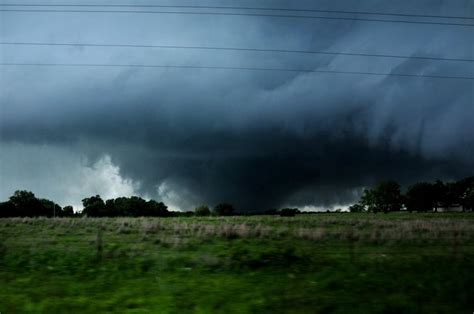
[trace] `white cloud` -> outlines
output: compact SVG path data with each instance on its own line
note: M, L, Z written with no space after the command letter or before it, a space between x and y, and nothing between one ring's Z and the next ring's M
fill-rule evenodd
M325 212L329 210L330 211L341 211L346 212L344 211L349 211L349 205L332 205L330 206L307 206L299 207L299 210L303 212ZM298 206L287 206L285 207L294 208L298 208Z
M182 186L180 186L173 184L168 181L164 181L158 186L157 191L160 200L162 201L167 205L169 210L174 211L185 211L192 210L196 207L198 203L195 195L190 191Z
M37 197L50 199L63 206L72 204L76 211L82 209L81 199L98 194L104 199L136 195L139 188L139 183L121 176L120 168L113 163L109 155L104 155L92 163L75 149L53 146L22 144L0 143L0 194L1 200L6 200L15 190L22 189L30 190L35 193Z

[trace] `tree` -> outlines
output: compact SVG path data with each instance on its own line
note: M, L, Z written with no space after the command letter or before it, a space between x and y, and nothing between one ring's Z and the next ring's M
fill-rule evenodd
M459 198L460 202L458 203L462 205L464 211L467 210L473 210L474 208L474 176L472 176L463 179L457 182L457 194L458 192L460 196Z
M16 216L18 213L16 210L16 208L13 202L9 201L5 202L0 203L0 216L1 218L12 217Z
M373 212L377 212L382 211L385 213L393 211L400 211L402 203L402 198L400 190L400 186L397 182L393 181L383 181L378 184L373 188L369 190L368 189L364 190L360 203L365 208L369 211Z
M61 217L62 215L62 207L54 202L47 199L41 199L39 200L43 207L45 212L45 215L49 217Z
M114 204L115 207L110 213L111 216L126 216L131 217L148 216L147 203L145 200L137 196L133 196L131 197L122 197L115 199Z
M38 199L33 192L28 191L24 190L18 190L10 197L8 202L2 203L0 210L0 217L24 217L45 216L49 217L58 216L58 217L62 216L62 210L61 206L47 199Z
M448 206L457 205L461 204L463 195L465 191L464 192L463 184L460 182L448 182L446 185L445 205Z
M105 202L105 204L98 194L97 196L89 198L83 200L84 208L84 214L95 217L115 217L119 216L130 217L167 217L171 215L167 207L163 202L159 202L152 200L147 201L138 196L126 197L121 197L114 199L110 199Z
M130 216L138 217L143 216L152 216L149 209L148 205L146 201L140 197L136 196L131 196L128 200Z
M210 216L211 212L208 206L204 205L195 208L194 212L196 216Z
M274 208L269 209L265 210L263 214L266 215L276 215L278 214L278 210Z
M466 201L466 197L469 199L468 195L473 188L474 190L474 175L460 180L455 182L444 183L438 179L434 185L434 193L436 202L435 205L435 212L439 206L446 207L462 205L464 209L468 209Z
M10 202L14 204L16 214L14 216L39 216L46 215L43 207L39 200L35 196L32 192L24 190L17 190L10 198Z
M121 197L114 199L110 199L105 202L105 208L103 212L102 211L102 216L115 217L119 216L128 217L149 217L153 216L158 217L166 217L170 216L167 206L163 203L152 200L147 201L140 197L136 196L130 197Z
M122 216L117 208L116 204L114 199L109 199L105 201L105 209L106 215L111 217L114 216Z
M349 207L349 211L352 213L358 213L363 212L365 211L365 207L359 203L355 203L357 204L354 204Z
M463 187L463 191L461 199L461 203L463 207L463 210L474 210L474 177L469 177L460 181L460 183Z
M147 202L147 212L142 216L153 216L164 217L168 217L172 214L168 211L168 207L162 202L156 202L155 200L151 200Z
M447 206L447 201L448 203L447 196L447 187L442 181L438 180L433 184L434 205L434 210L437 211L439 206Z
M232 215L234 211L234 207L230 204L226 203L220 203L222 204L218 204L214 209L214 213L218 215L219 216L228 216Z
M298 209L296 208L284 208L279 211L279 215L283 217L293 217L297 214L300 213Z
M378 210L376 206L376 200L374 191L371 189L365 189L361 198L360 203L364 208L366 210L370 212L377 212Z
M421 182L413 185L409 187L406 193L405 198L405 204L409 212L415 211L423 212L432 211L436 206L436 189L434 185L426 182Z
M70 217L74 216L74 213L73 206L68 205L63 208L62 215L65 217Z
M83 211L83 215L84 214L91 217L101 217L106 216L107 213L105 204L101 197L98 195L94 196L92 196L88 198L83 199L82 202L84 207Z
M473 211L474 209L474 186L467 191L466 192L463 198L463 206L464 210L469 210Z
M379 209L385 213L393 211L400 211L402 204L402 198L400 189L400 185L394 181L385 181L378 184L375 188L376 205Z

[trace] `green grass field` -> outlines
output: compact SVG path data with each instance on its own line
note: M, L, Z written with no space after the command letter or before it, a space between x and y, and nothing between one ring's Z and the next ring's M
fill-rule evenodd
M65 219L29 218L0 219L0 310L1 314L22 312L45 313L96 313L100 312L139 313L472 313L474 309L474 214L401 214L335 214L301 215L291 218L269 216L188 218L72 218Z

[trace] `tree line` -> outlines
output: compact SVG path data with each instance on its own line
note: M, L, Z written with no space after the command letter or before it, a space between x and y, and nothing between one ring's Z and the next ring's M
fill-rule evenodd
M191 216L231 216L243 214L236 211L233 205L228 203L221 203L212 208L205 205L199 206L193 211L181 212L169 211L167 206L162 202L158 202L152 199L148 201L138 196L126 197L121 197L104 201L100 195L91 196L82 200L83 208L81 212L74 212L73 207L69 206L63 207L47 199L37 198L34 193L29 191L19 190L10 197L8 201L0 203L0 217L36 217L40 216L49 217L75 217L79 216L98 217L168 217ZM294 216L300 212L295 208L284 208L279 210L273 209L258 214L288 216Z
M36 197L33 192L21 190L15 192L8 201L0 203L0 217L35 217L39 216L52 217L70 217L77 216L100 217L165 217L188 216L225 216L242 215L230 203L221 203L212 208L205 205L197 207L194 211L182 212L169 211L167 206L162 202L158 202L154 200L145 200L139 196L121 197L104 201L99 195L89 197L82 200L83 208L82 212L75 212L72 206L62 207L50 200ZM349 207L350 212L394 212L404 210L422 212L438 211L439 209L457 206L466 211L474 211L474 176L457 181L445 183L439 180L433 183L427 182L419 182L409 187L405 193L401 193L401 187L396 181L388 181L380 182L372 188L364 190L359 202ZM253 212L251 214L276 215L290 217L301 213L297 208L284 208Z
M445 183L439 180L435 182L419 182L409 186L406 192L402 194L400 185L394 181L388 181L380 182L372 188L364 190L359 202L349 207L350 212L394 212L402 210L421 212L436 212L441 209L456 207L466 211L472 211L474 208L474 176L457 181Z
M119 216L126 217L152 216L161 217L167 217L172 215L172 212L168 211L168 207L164 203L153 200L147 201L137 196L127 197L121 197L104 201L99 195L89 197L82 200L83 208L82 212L74 212L73 206L67 206L63 207L49 200L45 199L37 198L33 192L21 190L15 192L6 202L0 203L0 217L36 217L40 216L49 217L69 217L78 216L101 217L115 217Z
M16 191L9 199L7 202L0 203L0 217L29 217L40 216L51 217L55 216L60 217L70 217L74 215L74 211L72 206L66 206L63 208L59 205L47 199L37 198L31 191Z

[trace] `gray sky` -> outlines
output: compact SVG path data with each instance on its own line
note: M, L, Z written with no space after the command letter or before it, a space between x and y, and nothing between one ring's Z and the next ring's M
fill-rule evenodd
M406 185L416 180L451 179L472 175L474 146L474 80L465 80L308 73L192 69L0 66L0 199L4 200L17 189L28 189L41 196L78 207L82 198L97 194L107 198L135 194L162 200L173 207L188 210L203 203L231 202L241 209L249 210L290 205L323 208L348 204L357 199L362 188L382 179L395 179ZM41 42L205 46L328 51L474 59L474 27L257 17L83 13L48 13L0 12L0 34L2 42ZM459 62L277 53L98 47L46 47L0 45L1 63L90 63L253 67L419 74L449 76L474 76L474 62ZM405 13L412 14L474 16L474 3L468 0L422 1L230 1L183 1L179 4L255 6ZM473 20L446 20L473 24ZM161 0L159 4L178 4Z

